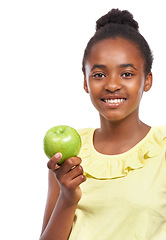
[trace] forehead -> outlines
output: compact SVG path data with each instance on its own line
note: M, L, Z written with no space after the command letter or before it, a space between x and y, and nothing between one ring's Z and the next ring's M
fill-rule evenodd
M144 60L141 55L137 45L130 41L119 37L118 38L112 39L106 39L102 40L94 45L92 47L88 57L87 62L89 64L99 63L106 64L120 64L129 63L140 64L144 64Z

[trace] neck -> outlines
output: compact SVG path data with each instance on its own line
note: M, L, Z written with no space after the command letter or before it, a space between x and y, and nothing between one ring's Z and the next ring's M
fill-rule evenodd
M129 119L127 118L120 121L109 121L105 119L102 117L100 117L101 122L101 126L99 130L102 135L106 137L104 138L113 138L117 140L120 139L121 141L127 137L130 138L130 136L133 136L133 133L139 135L139 133L143 130L147 129L148 131L148 126L143 123L138 117L134 117Z
M137 144L139 142L146 136L150 129L150 127L142 122L138 117L136 119L136 115L132 115L132 116L126 118L120 121L109 121L101 116L100 115L101 123L101 127L95 131L93 139L93 143L96 150L101 153L110 155L119 154L127 151Z

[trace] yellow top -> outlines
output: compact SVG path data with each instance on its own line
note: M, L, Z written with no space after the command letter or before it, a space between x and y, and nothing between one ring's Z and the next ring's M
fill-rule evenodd
M93 142L93 134L95 129L90 128L79 130L82 140L82 148L79 155L82 159L82 165L88 180L81 185L82 193L82 197L79 203L76 211L71 234L69 240L166 240L166 160L165 156L166 148L166 127L152 127L147 136L127 152L117 155L105 155L98 152L94 149Z

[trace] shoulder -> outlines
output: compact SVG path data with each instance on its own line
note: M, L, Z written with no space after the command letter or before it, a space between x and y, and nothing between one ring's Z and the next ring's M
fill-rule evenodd
M157 140L162 142L166 144L166 126L154 126L153 128L152 126L153 133L153 137Z
M150 133L151 131L155 137L156 135L156 138L163 140L165 140L166 138L166 126L152 126L151 129Z
M84 128L82 129L77 129L77 131L79 134L81 138L82 142L86 142L87 140L92 138L93 136L94 130L96 129L92 128Z
M77 131L80 135L81 136L87 135L88 134L94 130L93 128L83 128L81 129L77 129Z
M95 132L96 128L84 128L82 129L77 129L77 133L78 132L80 136L82 141L82 145L89 143L90 145L93 140L94 130Z
M157 153L165 151L166 153L166 126L153 126L151 130L151 135L150 133L148 141L150 146L151 144L151 154L152 152L154 153L156 152Z
M90 153L92 148L93 136L93 134L95 130L94 128L84 128L82 129L77 129L77 131L79 134L81 138L82 145L79 155L82 159L86 158Z

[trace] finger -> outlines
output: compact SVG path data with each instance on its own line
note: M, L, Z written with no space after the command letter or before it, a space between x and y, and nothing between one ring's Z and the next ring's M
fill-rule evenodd
M59 152L57 153L56 154L52 156L51 160L57 163L61 160L62 156L62 153Z
M47 166L49 169L54 171L56 167L57 166L59 166L57 164L60 160L62 158L62 154L61 153L57 153L53 156L52 157L47 164Z
M71 170L82 162L81 158L77 157L72 157L68 159L62 164L60 169L59 170L59 174L65 175L66 174Z
M70 181L77 177L81 175L83 175L83 169L81 165L78 165L72 169L66 174L66 178Z
M71 181L70 184L70 188L75 189L82 183L86 181L86 176L84 175L80 175L78 176Z
M64 176L65 177L68 173L69 172L73 169L78 165L80 164L82 160L80 159L82 158L76 157L72 157L68 159L67 159L56 172L56 176L59 180L60 179Z

